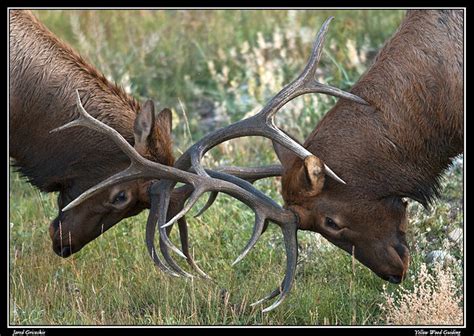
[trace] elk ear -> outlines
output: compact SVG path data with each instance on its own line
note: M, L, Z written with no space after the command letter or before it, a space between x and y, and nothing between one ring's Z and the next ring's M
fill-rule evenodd
M311 155L302 160L296 161L288 175L289 177L289 182L296 193L302 197L310 197L315 196L323 190L324 182L324 164L319 158L313 155Z
M158 125L161 132L165 132L167 134L166 135L170 136L172 131L172 113L170 109L169 108L165 108L159 112L155 117L156 121L155 120L156 125Z
M325 178L324 165L322 161L314 155L310 155L303 160L299 159L294 160L292 167L285 171L282 180L282 196L287 204L304 202L309 197L313 197L319 194L323 189Z
M147 144L147 140L152 131L155 117L154 116L154 104L152 100L147 100L138 114L135 120L134 125L134 135L135 143L134 147L140 154L144 154L146 152Z
M152 148L150 149L150 153L154 161L156 161L166 165L173 165L174 161L172 141L172 113L170 109L165 108L155 115L155 120L153 136L149 144Z
M304 194L307 196L314 196L318 194L322 191L324 184L325 176L324 169L324 165L322 161L317 156L311 155L304 159L304 162L297 172L298 176L295 176L298 180L300 187L303 188Z

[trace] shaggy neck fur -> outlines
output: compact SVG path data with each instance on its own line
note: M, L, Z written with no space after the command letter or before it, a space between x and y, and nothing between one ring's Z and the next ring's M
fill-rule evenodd
M10 135L10 155L21 173L27 177L31 183L43 191L58 191L70 188L70 192L75 195L108 176L127 166L129 162L127 158L113 142L100 133L80 127L76 127L52 134L48 132L76 118L77 114L75 89L79 89L84 107L91 115L116 129L129 143L133 144L133 124L140 105L120 88L109 81L68 46L57 38L28 11L20 10L11 10L10 15Z
M390 196L411 197L426 206L438 192L440 175L455 156L463 152L463 11L408 11L406 19L392 39L388 41L377 57L374 64L353 88L352 92L368 101L371 106L363 106L342 100L328 113L305 143L309 150L321 158L347 182L347 186L362 197L366 195L377 198ZM330 178L327 183L335 183Z

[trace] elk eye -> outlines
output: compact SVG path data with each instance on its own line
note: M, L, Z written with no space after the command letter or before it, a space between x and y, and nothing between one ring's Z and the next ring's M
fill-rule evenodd
M112 202L112 204L119 204L125 202L127 199L126 193L124 191L120 191L114 198Z
M326 217L325 220L325 225L330 228L334 230L340 230L340 227L336 224L334 220L328 217Z

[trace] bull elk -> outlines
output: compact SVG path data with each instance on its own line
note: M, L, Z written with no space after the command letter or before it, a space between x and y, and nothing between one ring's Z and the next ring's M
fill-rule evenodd
M150 206L148 190L153 179L140 179L117 184L103 191L67 213L60 210L87 189L128 166L128 158L110 139L97 132L79 128L53 133L49 131L73 120L77 115L75 89L80 89L81 97L92 116L111 126L146 159L169 166L173 165L171 112L166 108L155 114L153 101L149 100L142 106L136 100L106 78L69 46L60 40L39 21L29 10L10 10L10 59L9 153L16 168L33 185L44 192L58 192L58 215L50 224L50 234L54 252L62 257L68 257L123 219L137 214ZM243 169L228 167L221 169L251 181L281 173L280 167L267 168ZM183 249L191 266L201 275L206 276L197 266L188 252L186 222L182 219L179 226ZM174 193L171 209L176 212L182 207L181 203L189 193L189 187L178 190ZM166 267L159 259L155 258L160 267Z
M438 179L453 157L463 151L463 12L459 10L415 10L408 13L397 31L380 51L373 64L348 93L315 81L315 73L331 18L325 21L316 38L310 59L300 75L277 94L256 115L210 133L188 149L174 164L187 179L166 178L163 173L164 168L143 158L109 127L90 117L78 98L81 116L63 128L80 125L93 128L110 136L132 160L130 167L87 191L63 210L68 211L113 185L133 179L153 176L161 179L150 187L151 208L147 224L147 242L150 253L154 256L154 235L157 227L164 245L180 255L185 255L172 244L167 235L172 224L181 220L204 192L224 192L247 204L255 214L255 224L251 238L235 262L241 260L256 243L270 221L279 225L283 233L287 259L285 276L280 286L257 303L279 297L265 312L277 307L287 295L294 281L297 257L297 229L308 230L319 233L336 245L354 256L380 277L394 283L400 283L408 270L409 254L406 239L407 218L405 196L426 205L437 195ZM202 168L201 159L208 150L225 141L242 136L262 136L271 139L283 167L282 194L285 204L281 207L246 181L223 172L212 172ZM292 99L307 93L324 93L342 98L325 116L302 145L275 126L274 119L279 109ZM185 205L175 216L166 215L176 181L184 182L194 187Z
M46 28L29 10L10 10L10 74L9 153L19 171L36 187L45 192L58 192L58 207L62 208L88 188L127 166L127 158L111 140L90 130L78 129L50 135L49 130L70 121L77 114L75 103L75 89L80 88L87 107L93 116L113 127L146 158L169 165L174 163L171 141L171 112L166 109L154 116L154 104L150 100L143 106L117 86L111 83L100 73ZM54 250L59 255L66 257L79 250L86 244L124 218L134 215L147 207L146 190L149 182L137 180L114 186L71 212L65 213L60 211L49 227Z

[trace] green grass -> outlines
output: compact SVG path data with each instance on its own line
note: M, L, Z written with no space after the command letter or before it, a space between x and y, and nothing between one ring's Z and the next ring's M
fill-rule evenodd
M189 114L190 128L193 134L202 135L203 129L199 118L202 113L219 111L226 117L232 120L238 119L274 94L273 90L267 92L268 86L261 83L261 76L268 71L274 83L284 85L300 71L310 51L313 38L323 22L330 14L335 17L330 27L326 44L326 52L321 62L325 80L344 89L348 88L365 68L365 64L357 63L348 51L347 41L351 40L363 57L373 54L393 32L403 17L403 11L340 10L336 11L319 10L301 11L273 10L215 10L211 11L193 10L140 11L136 10L105 10L85 11L57 10L53 11L35 10L36 14L61 38L69 43L107 76L125 87L139 99L153 98L162 106L170 107L180 116L183 105ZM282 48L274 48L274 35L282 35ZM256 54L262 55L265 69L261 69L254 58ZM221 78L223 66L229 67L229 81ZM252 80L256 82L257 92L251 94L246 87L251 85ZM178 125L175 134L180 135L185 133L184 125ZM259 42L263 39L269 45L261 49ZM216 66L214 74L208 66L211 61ZM245 53L245 43L250 47ZM283 56L279 55L282 50L287 53Z
M42 195L25 183L15 173L11 175L10 214L10 322L15 325L114 325L289 325L369 325L383 323L378 304L383 302L381 295L385 283L357 261L353 262L351 256L327 243L315 234L299 232L300 260L295 285L288 299L277 310L263 315L259 308L248 305L271 291L280 282L284 272L284 252L280 231L272 225L248 256L234 267L229 266L250 237L253 215L241 205L225 196L219 197L217 203L199 219L190 219L191 240L195 257L199 264L214 280L170 278L155 269L145 249L144 236L145 212L131 219L127 219L92 242L80 252L67 259L61 259L52 252L47 227L56 210L53 195ZM410 272L418 268L428 250L415 248ZM410 225L420 227L436 213L436 209ZM413 278L403 282L407 289L414 284ZM441 199L437 204L442 208L448 205ZM398 286L387 284L389 290L395 290ZM461 218L453 224L463 227ZM457 181L461 184L461 176L457 175ZM457 274L461 276L462 270L457 269ZM416 237L410 236L412 244ZM175 232L172 237L176 243Z
M276 310L266 314L261 313L262 306L250 307L251 303L261 298L279 284L285 272L285 257L281 232L272 224L248 256L234 267L230 266L251 235L253 215L245 206L226 196L220 196L214 206L198 219L189 218L191 242L196 261L214 280L170 278L156 270L146 250L144 236L147 212L123 221L68 259L61 259L53 253L48 232L49 223L56 215L56 195L40 193L12 171L10 175L10 324L15 325L368 325L384 323L380 308L384 282L346 253L334 247L315 234L299 232L300 258L295 285L286 301ZM140 99L151 97L173 110L176 153L180 153L206 131L242 117L262 104L300 71L311 47L311 39L327 15L334 15L321 64L322 79L341 88L349 88L367 67L371 56L395 30L403 15L403 11L222 11L36 11L37 14L51 30L70 43L100 69ZM410 239L414 247L411 270L417 270L430 250L441 248L448 233L454 227L463 227L462 162L446 175L441 197L428 212L410 204L411 227ZM235 140L217 147L206 158L208 165L258 165L276 162L269 140L251 138ZM278 122L301 139L307 136L335 100L320 95L297 98L279 113ZM279 183L275 178L257 183L258 187L280 202ZM453 269L462 282L462 246L452 244L447 248L460 264ZM205 115L211 115L210 124L203 123ZM404 282L407 287L413 286L414 278ZM177 232L172 232L171 239L177 242ZM398 287L387 284L389 291Z

